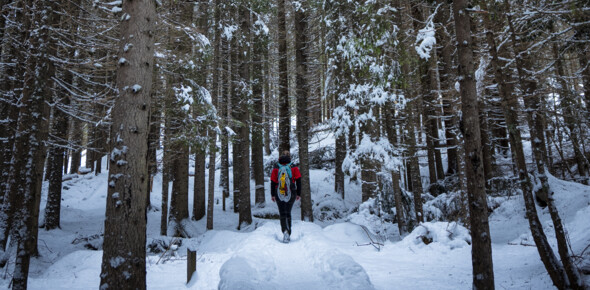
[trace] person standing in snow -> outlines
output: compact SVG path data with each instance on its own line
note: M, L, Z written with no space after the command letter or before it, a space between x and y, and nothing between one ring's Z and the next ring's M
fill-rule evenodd
M279 210L281 228L283 235L283 242L287 243L290 241L291 229L291 212L294 202L300 199L301 191L301 174L299 168L292 165L289 151L284 151L282 155L279 158L278 162L274 167L271 174L271 193L272 201L276 202Z

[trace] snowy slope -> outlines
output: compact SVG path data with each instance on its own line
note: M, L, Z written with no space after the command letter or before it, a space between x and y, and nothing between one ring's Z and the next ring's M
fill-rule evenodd
M471 249L466 229L452 223L426 223L400 241L386 241L380 251L371 246L358 246L368 243L369 239L360 226L343 221L332 224L324 223L317 224L299 221L299 202L293 210L294 218L292 243L284 244L279 242L280 227L277 220L255 219L255 225L237 232L237 215L230 211L221 211L221 202L215 205L214 223L215 230L205 231L205 220L192 223L191 228L196 237L184 243L172 256L160 259L160 255L152 254L148 255L147 278L148 288L155 289L330 289L471 289ZM50 232L40 229L39 258L33 258L29 283L31 289L94 289L98 286L102 252L85 248L86 240L99 247L101 239L95 239L102 231L105 211L106 173L98 176L83 176L67 182L69 189L64 191L62 213L62 229ZM541 263L535 247L527 246L532 244L521 196L514 196L507 200L490 216L496 283L498 289L552 289L551 283ZM579 254L590 242L590 187L551 178L550 182L556 193L557 202L575 253ZM322 197L332 189L329 171L312 171L312 189L314 197ZM197 272L190 284L186 284L186 244L197 245ZM148 241L166 238L159 236L160 211L148 213ZM546 210L538 209L550 241L554 244L554 237L549 216ZM360 201L353 184L347 192L346 206L353 206ZM159 175L155 181L152 203L159 207L161 182ZM6 288L10 277L8 272L0 276L0 288ZM428 234L434 239L426 246L418 236ZM266 205L273 211L276 206L270 202Z

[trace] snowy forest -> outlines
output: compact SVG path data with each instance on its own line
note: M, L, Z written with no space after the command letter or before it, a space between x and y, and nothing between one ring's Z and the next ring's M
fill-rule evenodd
M590 289L590 1L586 0L277 0L0 0L0 289L434 289ZM300 172L287 236L273 177L285 153Z

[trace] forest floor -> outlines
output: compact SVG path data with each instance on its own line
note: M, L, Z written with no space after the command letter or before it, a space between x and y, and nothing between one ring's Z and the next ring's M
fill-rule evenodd
M300 209L298 201L293 210L294 217L292 241L288 244L281 243L279 220L255 218L251 226L236 231L238 216L231 211L222 211L220 202L215 204L214 219L214 230L205 231L206 219L190 223L187 228L195 238L185 241L178 249L162 254L149 253L147 260L147 285L149 289L373 289L471 289L471 250L468 231L456 223L438 222L426 223L401 239L397 233L390 233L390 239L378 247L371 246L369 237L359 225L354 223L363 217L361 209L355 218L341 219L330 222L312 223L300 221ZM67 189L63 192L61 229L50 231L39 229L39 257L32 259L29 289L94 289L98 288L102 253L101 248L107 189L107 173L80 176L64 183ZM503 201L490 217L496 287L500 289L553 289L552 284L540 260L528 228L522 196L516 195ZM575 254L579 255L590 243L590 187L560 180L551 177L550 181ZM159 236L161 193L161 176L156 176L151 201L157 210L148 212L148 241L168 241L172 238ZM319 198L332 190L331 173L323 170L314 170L311 174L312 197ZM187 286L186 282L186 245L197 247L197 272ZM360 187L354 184L347 185L348 195L344 206L351 208L360 204ZM555 248L555 242L553 229L547 209L538 208L546 233ZM0 288L7 288L11 271L3 268L0 274ZM267 192L267 212L277 212ZM426 246L419 236L427 235L434 241ZM45 196L40 207L44 208Z

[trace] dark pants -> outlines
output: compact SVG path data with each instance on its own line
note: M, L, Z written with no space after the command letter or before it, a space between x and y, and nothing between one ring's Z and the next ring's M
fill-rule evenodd
M281 227L282 233L287 232L290 236L291 234L291 211L295 200L294 196L292 199L287 202L283 202L278 199L276 201L279 211Z

